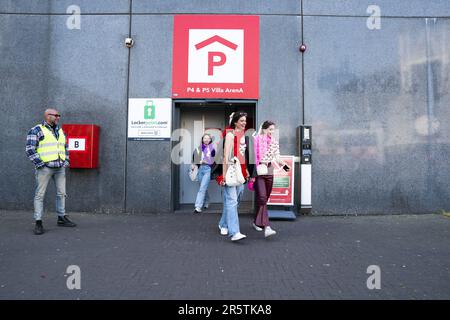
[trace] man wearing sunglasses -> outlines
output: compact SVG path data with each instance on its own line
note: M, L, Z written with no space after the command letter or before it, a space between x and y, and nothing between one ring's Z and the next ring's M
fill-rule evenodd
M57 222L57 226L70 227L74 227L77 225L71 221L65 213L66 181L65 176L65 168L69 166L69 157L67 141L63 130L59 127L58 123L61 116L57 110L53 109L46 109L44 115L44 121L30 129L27 137L26 152L29 158L35 166L36 187L34 201L34 217L36 222L34 232L37 236L44 233L42 221L42 216L44 209L44 200L47 187L51 178L54 182L56 187L56 209L58 217Z

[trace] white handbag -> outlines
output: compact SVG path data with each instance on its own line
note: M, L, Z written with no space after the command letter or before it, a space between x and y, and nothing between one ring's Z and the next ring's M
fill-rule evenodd
M260 164L256 167L257 175L259 176L263 175L267 175L268 173L268 168L266 164Z
M242 173L240 162L236 156L232 160L233 164L229 165L227 170L225 179L226 183L226 185L231 187L243 185L245 181L245 179Z
M198 172L198 168L197 165L192 166L194 167L189 168L188 174L190 179L192 180L190 181L196 181L197 179Z

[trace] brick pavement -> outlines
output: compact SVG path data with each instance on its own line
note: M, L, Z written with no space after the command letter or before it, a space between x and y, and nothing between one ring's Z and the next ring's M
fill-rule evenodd
M104 214L74 213L70 215L79 226L73 229L57 227L55 217L47 212L43 218L47 232L41 236L33 235L32 213L20 211L0 211L0 299L194 299L405 299L450 299L450 218L439 215L357 216L302 216L293 221L271 221L278 234L269 240L251 228L251 215L241 215L241 231L249 237L238 244L219 234L217 226L219 215L215 213L189 214L108 215ZM66 284L66 267L77 264L81 270L81 290L68 290ZM366 272L368 265L378 265L381 270L381 290L369 290L365 283L369 276Z

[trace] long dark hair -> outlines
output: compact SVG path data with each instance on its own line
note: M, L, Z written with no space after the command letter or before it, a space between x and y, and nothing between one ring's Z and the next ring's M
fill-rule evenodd
M235 129L236 125L235 125L239 120L239 119L243 117L247 117L247 113L242 111L240 111L232 113L230 123L230 127L233 129Z
M276 126L275 125L275 123L269 120L266 120L266 122L265 120L261 126L262 129L267 129L272 125Z
M213 140L212 136L208 133L204 133L201 138L201 141L200 146L203 146L204 142L203 144L203 140L205 136L209 136L210 140L210 144L209 142L210 145L213 141Z

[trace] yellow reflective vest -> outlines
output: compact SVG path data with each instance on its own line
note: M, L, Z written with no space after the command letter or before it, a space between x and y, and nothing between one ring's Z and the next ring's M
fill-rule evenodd
M43 125L39 125L44 135L44 139L40 141L37 150L37 152L43 162L48 162L60 159L64 161L66 158L65 148L66 138L61 127L59 130L59 139L57 140L55 136L50 129Z

